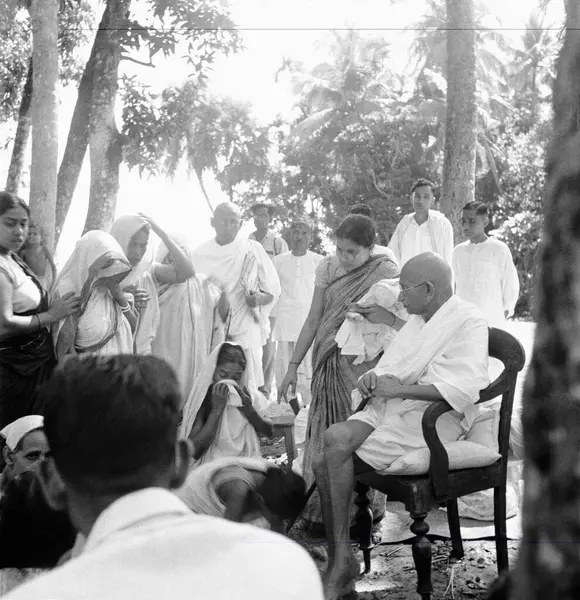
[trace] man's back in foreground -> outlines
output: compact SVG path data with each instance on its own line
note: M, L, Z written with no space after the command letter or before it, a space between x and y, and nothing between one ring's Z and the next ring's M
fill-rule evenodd
M37 599L41 600L178 599L261 599L322 598L320 580L315 565L303 549L284 537L249 526L234 524L228 521L194 515L170 490L181 486L187 474L191 453L189 441L176 439L181 401L177 379L168 364L151 356L121 356L104 357L89 356L72 358L60 367L42 391L46 402L45 431L52 456L41 464L39 478L49 505L56 510L66 510L74 526L87 540L80 556L7 595L7 600Z

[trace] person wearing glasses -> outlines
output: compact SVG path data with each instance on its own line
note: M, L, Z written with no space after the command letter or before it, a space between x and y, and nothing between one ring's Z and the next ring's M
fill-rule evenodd
M459 440L467 434L482 410L476 404L480 391L489 385L488 364L488 326L482 313L474 304L463 301L453 293L451 267L436 253L423 253L411 259L403 266L400 277L400 299L410 316L375 367L358 380L358 399L370 399L365 408L350 417L348 421L333 425L324 434L320 452L313 467L324 510L327 538L329 542L329 565L325 576L325 598L336 598L343 594L358 574L359 566L350 549L348 521L355 472L376 471L384 474L397 459L410 452L427 448L422 429L422 418L425 411L433 402L447 401L454 408L439 419L437 428L440 439L445 444Z
M297 340L286 375L279 388L278 398L285 398L290 388L295 391L298 379L298 368L312 345L312 400L310 405L302 471L308 485L313 481L312 460L323 450L323 435L329 426L345 421L351 414L351 394L359 377L376 363L377 359L357 365L353 364L355 357L343 355L336 341L336 335L344 320L350 305L360 300L376 282L399 277L399 267L388 256L372 254L376 238L376 226L370 218L362 215L348 215L334 232L336 255L327 256L316 269L314 294L308 315ZM310 500L303 514L307 525L322 528L322 520L317 492ZM375 521L379 521L384 513L384 496L381 501L377 499L374 513Z

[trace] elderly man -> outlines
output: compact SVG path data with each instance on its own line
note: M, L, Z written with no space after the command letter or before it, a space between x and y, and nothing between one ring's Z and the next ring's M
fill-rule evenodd
M314 292L316 269L323 259L321 255L308 250L312 239L312 226L305 221L295 220L290 226L290 235L293 251L274 257L274 264L280 279L282 292L277 307L277 316L272 338L277 342L277 351L275 365L276 381L281 384L287 371L296 343L309 311ZM298 369L298 379L297 390L301 395L304 405L308 405L311 399L312 355L310 349Z
M257 229L248 237L252 240L259 242L271 259L288 252L288 245L282 237L278 236L269 228L272 216L273 209L271 205L264 203L257 203L251 207L254 223ZM264 378L264 384L261 391L269 396L274 375L277 346L273 339L272 334L275 324L276 319L275 308L270 315L270 334L263 347L262 358L262 362Z
M62 600L93 600L110 598L147 600L200 598L253 600L321 598L320 579L314 563L297 544L277 534L211 517L193 514L171 491L182 484L187 474L191 453L189 441L177 439L181 400L178 380L169 365L156 357L125 355L103 357L87 355L73 358L63 364L41 391L45 407L45 430L52 455L40 465L40 476L45 496L53 508L68 512L75 527L87 539L80 555L59 568L20 587L4 598L12 600L51 598Z
M196 271L206 275L219 287L225 290L230 302L231 312L228 335L228 339L241 345L248 359L247 373L249 386L261 387L264 383L262 364L262 348L269 336L270 330L269 315L280 294L280 283L274 266L260 243L238 235L241 222L240 211L234 204L228 202L217 205L211 223L216 233L215 238L198 247L193 253L192 259Z
M412 185L411 194L414 212L404 216L395 229L388 246L394 253L401 267L412 257L422 253L431 251L437 253L451 266L452 261L453 243L453 230L450 222L441 212L431 209L434 199L434 184L426 179L419 179Z
M368 310L367 318L386 321L400 331L375 368L360 379L358 386L361 397L371 399L367 407L344 422L331 426L324 434L324 449L315 467L315 474L321 497L328 538L331 542L329 566L325 578L327 598L336 598L344 587L358 572L349 544L349 509L354 480L355 468L383 470L399 457L411 451L426 447L421 426L423 413L432 402L446 401L455 409L439 419L438 432L443 443L458 440L470 427L478 413L476 403L480 390L488 386L488 326L483 316L475 305L463 301L453 294L451 268L435 253L423 253L409 260L402 269L400 278L401 300L410 316L406 324L378 306Z

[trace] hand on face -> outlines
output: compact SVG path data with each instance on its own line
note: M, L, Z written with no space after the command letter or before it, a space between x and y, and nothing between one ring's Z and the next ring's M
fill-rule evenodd
M213 386L211 400L211 404L212 410L219 411L223 410L226 406L229 394L229 389L227 384L223 383L218 383Z
M136 309L142 308L146 307L150 299L148 292L144 289L133 285L131 286L125 287L123 291L132 294L134 299Z

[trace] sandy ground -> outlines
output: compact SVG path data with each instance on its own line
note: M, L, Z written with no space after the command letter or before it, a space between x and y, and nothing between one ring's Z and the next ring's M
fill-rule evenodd
M497 578L497 568L495 554L495 544L493 540L464 541L465 556L460 561L450 558L451 548L448 540L432 539L433 563L432 570L433 600L448 598L452 600L479 598L485 599L488 586ZM413 600L419 598L416 589L417 582L410 544L397 544L379 545L373 550L371 572L360 577L357 583L358 599L363 600ZM526 366L520 376L516 398L516 405L521 402L522 388L532 351L535 323L508 320L506 329L520 340L526 352ZM324 539L314 539L307 535L297 526L290 535L308 550L315 560L318 567L323 571L326 565ZM263 453L280 462L285 460L283 439L272 439L262 441ZM510 565L515 563L520 542L509 541ZM362 572L362 555L359 551L356 555L360 562Z

